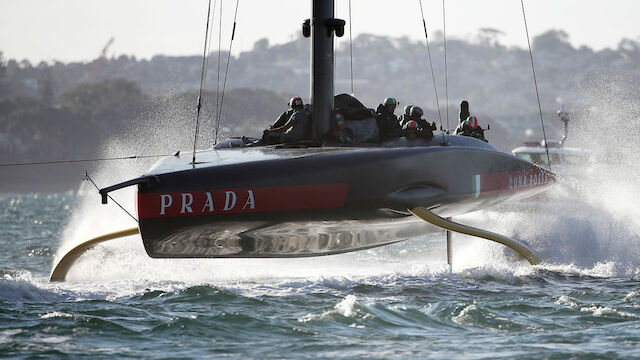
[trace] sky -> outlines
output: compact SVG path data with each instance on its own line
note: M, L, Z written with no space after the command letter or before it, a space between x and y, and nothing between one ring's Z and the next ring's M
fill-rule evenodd
M150 58L155 55L198 55L202 53L208 0L0 0L0 47L5 59L27 59L33 63L44 61L89 61L98 57L111 37L115 40L108 50L107 56L134 55L138 58ZM640 0L524 0L531 37L552 29L561 29L567 32L571 43L575 46L586 45L596 49L615 48L622 38L640 40L640 30L635 17L640 11ZM301 21L310 17L310 0L239 0L236 36L233 45L233 53L250 50L257 39L266 38L273 44L287 42L299 35ZM445 0L447 37L473 39L481 28L495 28L504 32L500 43L512 46L527 47L520 0ZM396 37L406 36L414 40L424 40L419 0L351 0L353 36L366 33ZM223 4L222 49L228 48L236 0L211 0L216 2L216 11L213 47L217 49L219 4ZM443 29L443 0L423 0L428 32L434 33ZM349 0L336 0L336 16L348 20Z

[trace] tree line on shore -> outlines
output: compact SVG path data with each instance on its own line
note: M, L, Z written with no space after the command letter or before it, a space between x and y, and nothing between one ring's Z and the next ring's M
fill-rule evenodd
M126 56L101 58L85 63L43 62L34 66L25 60L5 59L0 51L0 163L96 157L104 153L104 144L115 139L147 138L147 146L171 146L174 150L192 147L201 59L197 56L173 57L158 55L149 60ZM457 119L457 105L462 98L470 101L472 113L485 123L490 122L495 145L505 151L520 143L528 129L527 136L539 137L536 103L532 83L528 53L525 49L500 44L500 31L482 28L475 39L451 39L448 43L449 79L449 109L445 109L442 37L437 33L432 36L432 51L442 114L448 113L454 124ZM230 71L221 120L221 135L258 135L286 106L289 97L300 94L306 101L309 90L308 39L299 38L284 44L272 45L265 38L256 42L252 50L231 57ZM576 91L604 72L623 74L625 81L640 83L640 42L623 38L616 49L594 50L584 46L577 48L570 44L566 32L550 31L535 38L533 42L543 107L551 135L561 128L554 115L560 99L570 101L580 96ZM423 106L429 120L439 120L424 44L403 38L362 35L354 40L355 96L372 108L384 97L391 96L401 100L401 106L411 103ZM204 102L205 110L201 144L213 144L218 86L211 70ZM348 44L339 41L336 56L336 93L350 92ZM8 176L3 170L0 180Z

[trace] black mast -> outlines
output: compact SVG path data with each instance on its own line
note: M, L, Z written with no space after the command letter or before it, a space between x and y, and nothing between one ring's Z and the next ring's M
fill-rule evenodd
M312 43L310 60L311 66L310 92L312 108L312 135L314 140L321 140L331 131L331 120L333 115L334 105L334 33L340 38L344 33L345 20L334 19L334 0L312 0L312 20L303 24L303 33L307 38L310 34Z

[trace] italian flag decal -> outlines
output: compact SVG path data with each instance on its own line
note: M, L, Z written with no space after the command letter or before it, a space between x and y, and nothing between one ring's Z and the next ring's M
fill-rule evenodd
M474 195L474 198L478 198L481 192L481 186L480 175L474 175L472 179L472 191Z

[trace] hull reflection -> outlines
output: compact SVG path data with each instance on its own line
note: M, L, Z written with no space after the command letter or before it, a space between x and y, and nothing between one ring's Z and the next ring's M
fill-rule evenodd
M145 242L146 250L151 257L245 257L249 258L272 257L304 257L336 254L371 248L386 245L427 234L441 232L438 228L413 217L380 221L337 221L268 223L241 223L205 224L184 229L168 236L164 240L155 242Z

